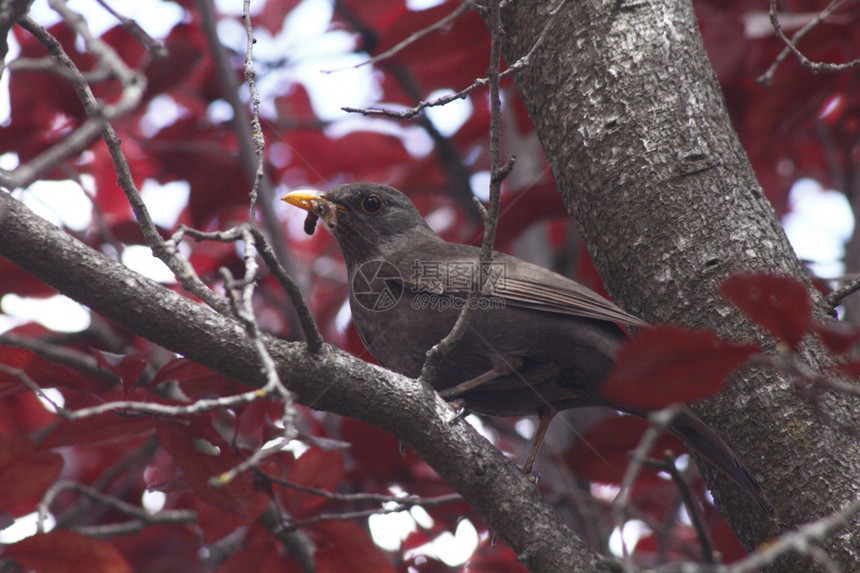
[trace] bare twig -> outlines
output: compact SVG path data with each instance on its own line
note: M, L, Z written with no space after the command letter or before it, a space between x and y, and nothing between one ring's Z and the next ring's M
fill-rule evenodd
M99 4L115 18L120 22L122 26L138 40L152 54L155 59L160 60L166 59L170 54L163 43L151 37L135 20L125 17L117 12L104 0L96 0Z
M838 289L832 292L825 297L825 301L831 308L835 308L843 299L857 291L860 290L860 278L853 279Z
M224 314L229 313L229 306L197 277L188 261L177 251L175 243L163 241L147 209L133 180L130 168L122 150L120 140L105 114L104 107L99 104L82 74L65 52L58 41L40 25L28 18L23 18L20 23L46 47L53 58L71 72L73 79L71 83L88 114L93 118L86 125L93 124L101 134L107 145L118 176L118 183L130 204L146 241L154 254L168 266L186 290L192 293L218 312ZM25 166L16 169L16 178L19 182L33 180L51 163L43 167L36 166L25 173L20 172ZM98 40L95 44L103 51L113 51L110 47ZM43 153L40 157L44 156L68 142L64 142ZM86 28L85 23L78 17L77 28ZM124 63L115 55L111 62L118 60L124 69ZM81 152L91 141L80 147ZM81 133L79 128L72 135ZM51 161L60 161L55 156ZM38 161L38 157L29 163ZM12 186L19 185L13 182Z
M348 503L362 502L385 503L397 503L407 507L416 506L428 507L456 501L462 501L463 497L456 493L442 495L430 498L421 498L403 495L392 495L369 493L337 493L326 490L293 483L287 480L282 479L257 469L257 473L266 480L305 493L322 497L327 500Z
M713 550L713 545L702 518L701 512L696 504L688 483L681 474L676 465L676 457L671 451L665 451L663 459L659 460L645 459L644 463L658 470L667 472L677 486L697 536L702 552L702 558L705 563L712 564L717 563Z
M0 335L0 344L5 344L29 350L51 361L68 366L104 381L115 382L119 380L116 374L99 366L95 358L88 354L57 344L52 344L41 339L22 336L8 332Z
M406 511L412 506L432 507L459 500L455 493L450 496L442 496L428 500L424 503L419 502L406 504L399 501L393 502L387 507L378 508L348 512L336 513L321 513L311 517L303 519L290 521L284 524L283 527L288 530L294 530L312 524L330 521L347 521L357 519L362 519L376 515L384 515Z
M464 99L474 90L490 83L490 77L477 79L469 86L455 93L440 97L430 101L422 101L413 107L398 111L386 109L342 107L341 109L349 113L359 113L366 116L384 117L403 120L412 118L428 107L437 107L445 105L458 99ZM546 35L556 20L556 16L567 0L560 0L557 6L550 11L550 16L537 40L526 55L522 57L499 74L499 79L503 79L513 74L520 69L528 65L531 57L538 47L542 45Z
M249 220L252 226L256 226L255 213L259 189L262 185L265 177L264 166L264 157L265 139L262 132L259 115L260 98L256 86L256 72L253 61L253 46L255 42L250 13L250 0L243 0L243 19L246 31L246 50L244 60L244 76L249 88L251 108L251 134L256 158L254 170L253 184L249 200Z
M79 154L92 144L110 120L127 114L139 104L146 86L145 77L139 71L128 68L111 47L92 35L81 17L67 8L61 0L53 0L52 5L84 40L99 63L101 73L106 77L116 77L122 86L121 96L112 104L99 103L93 96L85 77L64 51L59 42L40 25L27 16L19 19L19 25L30 33L47 48L55 62L53 66L39 64L44 68L67 77L84 105L89 117L83 124L62 140L26 163L0 176L0 184L10 189L25 188L65 159Z
M251 102L251 113L240 95L240 87L228 52L218 36L216 10L212 0L195 0L200 12L202 28L211 51L221 92L233 111L232 128L236 135L240 163L252 186L250 195L249 220L256 221L256 211L258 206L266 236L270 239L270 246L280 264L290 276L298 276L287 246L287 242L280 223L272 206L275 202L274 185L264 169L263 154L265 143L259 117L259 98L256 87L256 72L254 67L252 49L255 41L251 25L250 8L248 1L243 3L243 17L247 39L244 57L244 75L249 87ZM291 333L298 337L307 332L297 315L288 305L282 309Z
M415 120L417 125L429 135L433 143L433 151L447 176L447 193L453 197L465 211L471 220L481 222L481 213L474 201L474 195L471 185L471 171L464 161L459 149L450 138L441 133L428 115L420 114ZM422 93L420 88L407 67L393 63L384 65L385 72L393 78L404 90L410 98L417 102L421 100Z
M410 45L436 30L443 28L471 8L474 2L470 0L465 1L452 12L435 23L414 33L388 50L358 64L322 71L327 74L353 68L358 68L384 60L392 57Z
M820 72L840 72L860 66L860 58L845 63L839 64L824 62L815 62L808 59L796 46L802 37L832 14L839 7L847 0L834 0L814 18L805 25L790 39L786 36L778 19L777 0L770 0L769 16L771 24L777 36L786 44L786 48L777 56L768 70L757 78L757 82L769 85L776 70L787 57L789 53L793 53L805 68L815 73Z
M465 333L472 315L477 308L474 302L480 296L484 286L492 277L483 271L492 260L499 210L501 183L513 165L513 159L501 167L500 139L501 135L501 108L499 92L502 29L499 0L494 0L490 6L491 53L488 74L491 95L490 150L492 170L490 185L490 209L485 211L479 204L485 229L475 282L459 315L450 333L442 340L428 351L419 379L431 384L438 374L438 369L445 356L450 353Z
M238 226L226 231L214 232L204 232L181 225L178 231L171 239L170 243L178 243L185 234L199 241L208 240L223 242L235 242L241 240L245 231L249 229L263 260L289 296L297 312L307 343L309 352L313 355L319 355L323 349L323 340L312 314L302 294L300 289L277 259L270 243L266 241L258 227L248 224Z
M842 570L819 544L826 540L834 531L846 525L860 513L860 499L855 499L833 514L790 530L773 540L761 545L752 553L743 559L730 565L719 565L670 564L654 569L660 573L753 573L765 569L782 556L792 552L801 555L807 555L825 567L825 570L836 573Z
M2 9L0 9L0 77L5 70L5 62L9 47L8 42L9 35L8 33L18 20L26 14L31 4L31 0L8 0L2 4Z
M649 414L648 419L652 424L643 435L637 447L630 455L631 460L626 469L620 485L620 490L612 504L616 525L622 532L627 519L627 513L633 485L641 470L642 466L663 430L670 425L677 411L678 406L672 406ZM633 573L635 569L631 555L622 539L622 551L623 567L626 572Z
M284 428L282 436L276 445L257 449L252 456L234 468L210 479L211 485L224 485L231 482L239 473L257 465L260 460L269 455L278 452L298 434L295 425L295 410L293 394L283 384L278 374L276 365L265 345L253 308L252 299L257 277L256 245L249 225L242 229L242 236L245 248L244 260L245 264L245 276L239 281L233 279L227 269L222 269L231 304L236 316L243 325L249 340L253 342L264 372L267 382L261 390L263 396L272 394L283 402L283 412L281 420Z
M309 307L298 286L277 259L275 253L270 244L266 241L257 227L252 227L252 233L257 242L262 258L266 265L278 281L291 300L298 316L306 341L309 354L318 355L323 351L323 340Z
M197 513L190 510L166 510L151 514L145 510L80 483L72 481L59 481L47 490L38 506L38 514L37 527L40 532L44 532L44 524L51 506L58 495L65 491L74 491L133 518L131 521L100 526L75 528L78 532L97 537L106 537L139 531L148 525L162 524L197 523Z

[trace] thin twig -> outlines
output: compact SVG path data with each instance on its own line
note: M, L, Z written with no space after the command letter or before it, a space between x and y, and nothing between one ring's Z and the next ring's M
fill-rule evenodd
M703 561L708 564L717 564L711 540L702 518L701 512L696 504L688 483L681 474L676 465L676 458L672 452L666 451L662 460L646 459L644 463L660 471L664 471L668 473L677 487L686 508L701 548Z
M287 480L275 477L258 469L257 473L266 480L301 492L322 497L327 500L348 503L362 502L385 503L397 503L407 507L416 506L429 507L457 501L463 501L462 495L455 493L442 495L430 498L422 498L400 495L392 495L368 493L337 493L326 490L293 483Z
M23 18L20 24L47 48L52 57L69 70L74 78L71 83L88 114L92 118L88 124L93 121L106 143L118 177L117 181L131 206L147 244L155 255L167 265L185 289L199 298L221 314L229 314L229 306L200 280L189 263L177 250L175 242L163 241L133 180L130 167L123 153L120 140L112 126L107 120L111 117L105 114L105 108L99 104L82 74L65 52L59 42L39 24L28 18ZM17 175L18 179L25 180L31 177L35 179L40 171L36 169L34 173ZM103 51L112 51L111 47L104 45L100 40L94 43ZM78 29L86 26L78 16ZM70 138L81 132L80 128L74 132ZM54 145L47 153L59 147ZM110 62L122 59L115 57ZM145 80L141 79L139 83L145 84ZM22 169L18 167L16 174Z
M40 532L44 532L44 525L48 515L50 507L59 494L65 491L74 491L133 518L131 521L100 526L76 528L77 531L93 536L106 537L139 531L148 525L162 524L197 523L197 513L190 510L165 510L155 513L150 513L141 508L77 482L71 481L59 481L47 490L38 506L38 514L37 527Z
M60 141L26 163L0 176L0 183L9 189L26 188L46 172L68 158L80 154L94 142L110 120L125 115L137 107L142 98L146 85L145 77L139 71L129 69L109 45L92 35L81 17L67 8L61 0L53 0L52 5L78 34L82 36L99 64L99 74L118 79L123 88L121 94L114 104L100 103L93 97L85 76L65 53L60 43L43 27L26 15L18 21L19 25L30 33L47 48L56 65L48 67L51 71L67 77L84 105L89 117L84 123Z
M857 291L860 290L860 277L847 283L838 289L832 292L825 297L825 301L831 308L835 308L843 299Z
M239 473L257 465L261 459L279 451L296 436L294 395L282 382L277 371L277 366L267 349L253 308L253 294L258 274L256 255L256 245L249 225L243 227L241 233L245 249L244 256L245 274L242 280L235 280L225 268L221 270L233 312L244 328L247 337L254 345L267 381L260 392L262 396L272 395L282 401L282 416L283 430L280 443L275 446L257 449L251 457L230 470L212 478L209 484L216 485L225 485L231 482Z
M240 96L240 87L230 55L218 36L216 11L213 0L195 0L200 14L202 28L212 55L221 93L233 111L232 128L236 135L238 147L239 162L252 186L250 195L249 220L256 222L256 211L259 211L264 229L276 258L290 276L299 276L289 252L281 224L273 207L276 195L274 185L264 168L263 157L265 142L259 116L259 97L256 86L256 72L254 66L252 49L255 42L250 15L249 2L243 2L243 19L246 31L246 48L244 56L244 75L249 87L251 108L250 113L247 105ZM281 310L292 334L300 338L306 332L293 308L285 305Z
M650 451L652 451L662 431L669 426L677 411L679 406L672 406L649 414L648 419L652 424L643 435L637 447L630 455L631 460L626 469L620 485L620 490L612 504L612 511L616 524L620 531L623 531L627 518L627 511L633 486ZM622 538L622 564L625 571L631 573L635 571L631 555Z
M766 569L779 558L790 553L808 556L824 566L826 571L837 572L843 571L820 546L834 531L846 525L860 513L860 499L855 499L833 514L790 530L775 539L762 544L753 552L743 559L728 565L718 565L670 564L654 569L660 573L752 573Z
M499 0L494 0L490 6L491 51L489 68L491 116L490 127L490 155L492 170L490 185L490 210L480 209L485 229L475 283L450 333L428 351L419 379L432 385L442 361L454 348L465 333L472 315L477 308L475 302L491 278L490 273L483 272L492 260L499 210L501 182L513 166L513 160L501 167L500 139L501 135L501 109L499 91L502 29Z
M277 259L270 243L263 237L262 232L258 227L247 224L252 236L256 243L259 253L270 272L274 275L290 298L297 312L307 343L309 352L313 355L319 355L323 349L323 340L312 314L298 286ZM246 225L241 225L225 231L206 232L180 225L177 232L171 239L170 243L178 243L185 234L199 241L207 240L223 242L236 242L241 240L246 229Z
M253 227L252 232L258 244L260 254L270 271L278 281L291 300L298 316L306 341L308 352L315 356L320 354L323 349L323 339L314 318L300 289L278 260L270 244L266 241L257 227Z
M322 73L328 74L354 68L356 69L367 65L374 64L380 61L392 57L410 45L436 30L444 27L471 8L474 2L471 0L466 0L452 12L435 23L412 34L387 51L372 57L358 64L327 70L322 70Z
M793 53L805 68L815 73L820 72L839 72L854 68L860 65L860 58L841 64L822 62L815 62L808 59L796 46L802 37L832 14L835 10L847 0L834 0L814 18L804 25L790 40L785 34L779 21L776 0L770 0L769 16L771 24L776 34L786 45L782 52L777 56L771 66L765 73L758 77L756 81L765 85L770 85L773 75L778 67L787 57L789 53Z
M478 88L490 84L490 77L477 79L469 86L455 93L446 95L430 101L422 101L413 107L398 111L390 109L342 107L343 111L350 113L358 113L366 116L405 120L414 117L426 108L443 106L458 99L464 99L472 92ZM557 6L550 11L549 18L538 38L526 54L499 74L499 78L502 79L512 75L529 64L532 55L543 42L548 32L556 21L555 17L568 0L560 0Z
M122 27L134 36L153 56L157 60L161 60L165 59L170 55L163 43L151 37L135 20L125 17L117 12L103 0L96 0L100 5L121 23Z
M253 46L255 41L250 13L250 0L243 0L243 17L246 33L246 50L244 58L244 76L249 88L249 92L251 107L251 137L253 142L256 162L253 171L253 183L249 199L249 220L252 226L256 226L255 213L259 191L264 181L265 174L264 169L264 156L265 142L259 116L260 97L256 85L256 72L253 57Z
M86 374L107 382L116 382L120 379L115 373L100 367L93 356L69 347L51 343L41 339L22 336L9 332L0 335L0 344L5 344L29 350L51 361L73 368Z

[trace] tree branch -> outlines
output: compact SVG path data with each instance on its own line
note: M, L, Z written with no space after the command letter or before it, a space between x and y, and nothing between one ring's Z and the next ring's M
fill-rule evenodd
M320 357L312 358L301 343L287 343L266 335L264 344L278 367L278 373L303 404L365 421L395 434L411 447L469 502L495 532L512 546L532 572L607 571L611 568L592 552L567 528L539 492L513 464L463 420L452 416L451 409L432 389L403 376L366 363L330 346ZM257 351L237 321L214 312L126 268L86 246L39 217L7 193L0 193L0 255L100 314L173 351L257 388L266 383Z

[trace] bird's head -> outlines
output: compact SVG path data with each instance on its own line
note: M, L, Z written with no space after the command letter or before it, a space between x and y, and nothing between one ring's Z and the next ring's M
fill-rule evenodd
M430 237L434 240L440 240L426 223L415 206L406 195L391 187L373 183L352 183L338 186L324 193L309 191L296 191L285 194L282 200L307 211L321 220L334 235L348 264L358 263L396 251L411 238L423 236Z

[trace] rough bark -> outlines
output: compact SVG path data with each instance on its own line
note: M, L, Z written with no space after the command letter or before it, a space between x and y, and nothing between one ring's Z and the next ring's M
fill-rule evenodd
M706 56L690 2L624 2L586 0L565 3L526 66L515 76L560 189L609 291L624 308L653 322L705 326L731 339L766 339L719 295L716 288L732 273L770 271L804 278L804 273L756 179L730 123L720 89ZM751 548L778 532L830 513L858 495L860 487L860 459L857 441L825 424L800 397L791 383L768 372L748 370L734 379L725 393L695 409L734 446L760 479L777 510L779 522L770 523L710 468L702 467L718 503L745 544ZM535 46L556 2L513 2L503 10L507 61L515 62ZM860 569L856 521L832 539L826 551L847 571ZM851 420L851 402L841 397L826 396L826 408ZM803 358L815 368L827 360L819 349L810 343ZM810 291L820 317L826 310L814 288ZM815 567L792 561L792 572Z
M278 373L303 404L362 420L391 432L412 448L467 500L493 531L510 544L532 572L605 572L611 569L564 525L533 484L497 449L460 418L454 420L453 410L431 389L418 382L364 362L330 346L322 356L313 358L306 352L304 343L288 343L268 336L266 347L278 365ZM0 192L0 254L71 298L139 334L185 357L256 387L265 382L254 346L238 323L184 297L94 251L35 214L5 192Z

